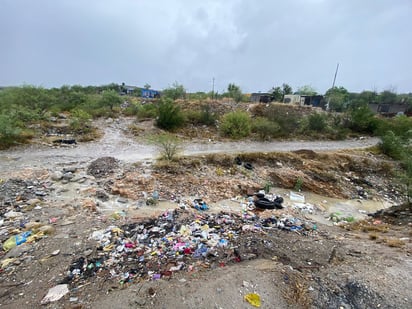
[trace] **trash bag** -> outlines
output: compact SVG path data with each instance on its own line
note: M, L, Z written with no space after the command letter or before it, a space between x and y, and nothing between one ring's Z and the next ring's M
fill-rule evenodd
M261 306L261 302L260 295L255 293L250 293L246 295L245 294L244 299L248 302L253 306L255 307L259 307Z

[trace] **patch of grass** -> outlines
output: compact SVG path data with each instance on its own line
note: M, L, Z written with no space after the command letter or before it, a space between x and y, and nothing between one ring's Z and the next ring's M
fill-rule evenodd
M224 176L225 173L222 167L217 167L215 171L216 175L219 176L219 177Z
M229 155L223 154L209 154L205 156L206 162L206 164L215 165L219 165L225 168L228 168L233 166L234 162L234 157Z
M164 172L175 175L180 174L182 174L182 169L179 163L174 161L166 160L156 160L156 161L153 166L155 170L159 171L160 172Z
M303 179L300 177L298 177L295 184L294 189L296 191L300 192L302 189L303 183Z
M95 128L92 128L90 132L81 135L76 139L81 142L86 142L96 140L102 137L103 135L103 133L99 130Z
M329 217L333 222L346 222L351 223L355 222L355 218L353 216L343 217L342 218L341 213L337 212L333 213L331 213Z
M128 130L135 136L136 136L140 135L143 131L144 133L144 129L143 129L139 127L135 124L131 124L128 126Z

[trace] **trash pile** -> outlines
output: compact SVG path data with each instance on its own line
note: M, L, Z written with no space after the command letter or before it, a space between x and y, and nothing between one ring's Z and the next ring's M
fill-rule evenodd
M195 212L182 209L174 209L165 212L157 218L119 226L110 226L105 229L94 231L88 239L96 241L96 248L91 250L89 256L82 256L72 262L65 278L60 284L76 284L98 274L103 273L110 278L118 280L120 284L142 280L153 280L170 277L176 272L194 272L206 269L226 266L247 259L240 248L241 235L250 234L267 234L273 229L280 229L293 232L302 235L316 235L317 231L316 225L288 216L278 218L274 216L262 219L255 215L246 217L242 215L222 212L217 214Z
M43 199L47 195L53 190L51 182L46 181L28 180L16 179L10 179L5 182L0 184L0 210L1 214L7 211L7 207L12 207L19 208L27 205L27 201L35 199Z

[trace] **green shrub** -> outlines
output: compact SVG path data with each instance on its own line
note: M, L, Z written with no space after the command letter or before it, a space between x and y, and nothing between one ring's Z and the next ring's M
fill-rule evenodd
M400 160L404 157L404 147L402 143L401 138L395 135L393 131L388 131L385 135L381 137L381 141L379 145L380 150L385 154L393 158L393 159Z
M198 110L188 110L184 112L184 116L188 124L189 123L195 125L197 125L201 123L201 119L200 121L201 116L201 112Z
M245 112L239 111L231 112L224 115L221 122L220 129L221 133L225 136L237 139L240 138L249 136L251 132L251 121L249 115Z
M174 103L171 99L166 98L160 100L158 107L158 114L156 124L159 128L166 130L172 130L182 126L184 123L184 118L179 106Z
M319 132L324 132L327 127L327 115L325 114L315 113L308 116L308 129L312 131Z
M123 109L122 113L126 116L136 116L138 113L139 109L137 105L135 104L130 104L130 105Z
M92 129L90 119L91 121L91 115L84 111L80 109L76 109L72 111L71 118L69 126L71 130L75 133L80 134L85 134L90 133Z
M392 131L395 135L399 137L404 141L406 141L412 138L412 118L410 118L404 115L400 115L392 118L387 119L383 119L379 121L378 134L384 135L383 134L388 131Z
M20 135L22 131L21 128L18 127L17 122L8 115L6 115L2 114L1 116L0 114L0 149L4 149L9 147L15 143L20 139Z
M252 132L257 134L261 140L265 140L278 135L280 131L280 125L275 122L271 121L266 118L262 117L258 117L253 120L252 125Z
M139 119L152 118L156 118L158 112L157 107L155 104L151 103L147 104L145 104L137 107L137 118Z
M297 131L300 125L300 121L301 117L296 110L292 109L287 106L271 105L267 112L267 118L273 122L277 123L280 127L280 132L279 130L278 136L289 136Z
M200 117L200 123L208 126L215 125L217 118L215 114L213 113L211 108L210 105L203 105L201 110Z
M370 110L368 106L362 106L351 111L350 110L349 119L349 128L356 132L372 134L377 129L379 121L374 117L374 113Z
M210 126L215 125L217 118L216 120L216 115L211 111L211 107L208 105L203 105L200 111L198 110L189 110L185 112L185 116L188 122L193 124L196 125L203 125Z
M303 183L303 179L300 177L298 177L294 186L294 190L297 191L301 191L302 189Z

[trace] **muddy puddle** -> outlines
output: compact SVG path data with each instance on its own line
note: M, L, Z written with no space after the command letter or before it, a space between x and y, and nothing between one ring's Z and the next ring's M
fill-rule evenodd
M283 197L283 201L284 210L265 211L262 215L269 216L272 214L277 215L286 212L302 215L316 222L328 225L333 225L334 223L331 219L331 214L335 214L341 217L352 217L356 220L364 219L368 217L368 213L373 213L380 209L387 208L394 205L390 202L358 199L350 200L330 198L308 192L303 192L297 193L286 189L276 188L271 188L271 194ZM180 203L160 199L156 205L146 205L145 201L147 196L151 196L152 192L142 192L142 198L138 200L126 199L116 195L109 195L107 200L103 201L95 199L95 191L90 189L94 186L94 182L88 179L81 183L71 182L55 188L49 197L53 201L59 204L71 203L81 207L81 201L88 197L96 200L96 204L98 211L107 217L115 216L118 219L122 217L132 219L137 219L152 216L157 216L170 209L176 209L184 206L189 207L195 197L186 197ZM242 214L248 201L245 197L233 197L232 199L222 200L215 203L208 203L209 208L208 212L219 212L221 211Z

